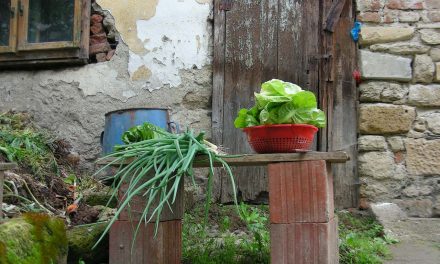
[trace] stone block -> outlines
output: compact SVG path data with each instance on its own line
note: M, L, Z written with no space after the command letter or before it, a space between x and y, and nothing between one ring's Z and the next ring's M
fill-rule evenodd
M424 9L424 1L422 0L389 0L387 5L386 6L390 9L409 10L420 10Z
M423 29L419 31L421 36L422 41L430 45L436 45L440 44L440 30L436 29Z
M410 81L412 78L411 59L403 57L392 55L372 52L364 50L360 50L360 60L361 74L363 79L382 80Z
M437 82L440 82L440 62L439 62L435 64L435 76L434 80Z
M372 136L368 135L366 136L362 136L358 138L358 147L359 151L385 151L386 149L386 142L384 137L382 136Z
M435 134L440 134L440 113L438 112L433 112L435 113L430 113L423 115L424 120L426 120L426 123L428 130Z
M371 210L372 212L375 216L377 220L383 224L393 222L405 220L408 218L405 212L402 211L402 210L397 204L393 203L374 203L372 204L371 205Z
M371 46L370 45L370 50L373 51L384 52L399 55L405 55L422 54L428 52L430 47L418 43L402 42L401 43L381 44L375 44Z
M399 12L398 18L399 16L399 22L408 23L412 23L416 22L420 20L420 17L419 13L415 12L411 12L401 11L403 12Z
M431 200L427 199L420 199L416 200L400 200L396 201L397 205L407 212L407 215L411 217L432 217L433 213L433 204Z
M377 12L362 12L364 13L360 13L357 17L358 20L362 22L379 23L381 22L381 15Z
M417 106L425 107L436 106L440 106L440 85L411 85L409 88L409 93L408 100L409 104Z
M426 186L409 185L411 186L406 187L402 192L405 196L410 197L416 197L430 195L432 192L434 187L425 185Z
M379 43L384 43L393 42L411 39L414 35L414 28L392 27L375 27L365 26L361 28L360 41L360 45L369 45Z
M367 11L380 11L384 6L384 4L380 1L382 0L358 0L356 6L358 11L364 12Z
M440 9L440 1L436 0L425 0L426 8L429 9Z
M436 175L440 174L440 164L439 160L440 154L440 140L436 140L416 139L408 138L405 143L407 152L406 161L408 171L411 175L420 176L427 176Z
M431 22L440 22L440 11L430 11L428 12L427 13L427 17L430 23Z
M432 60L436 62L439 61L440 61L440 48L435 48L433 47L430 51L430 55Z
M387 139L388 145L389 143L390 148L393 152L402 151L406 150L405 149L405 147L404 142L402 137L396 136L394 137L390 137Z
M408 92L408 87L397 83L386 82L372 81L370 82L366 82L361 84L359 88L360 90L360 98L361 102L392 102L399 101L404 99Z
M395 162L394 164L394 159L392 154L388 152L367 152L363 153L360 153L358 157L359 173L361 177L371 177L377 179L389 179L393 177Z
M431 83L433 79L435 70L433 61L432 60L428 55L416 55L415 58L413 66L414 68L414 81L416 82L427 83Z
M366 134L396 134L405 133L409 131L416 115L415 108L401 105L379 104L364 104L360 106L359 128L361 133Z

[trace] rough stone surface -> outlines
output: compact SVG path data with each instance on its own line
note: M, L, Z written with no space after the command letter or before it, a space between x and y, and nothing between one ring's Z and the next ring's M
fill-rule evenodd
M413 185L409 186L402 191L403 194L408 197L412 197L425 196L431 194L433 190L433 187L431 186L422 186Z
M434 62L440 61L440 48L432 48L430 51L430 55L433 61L436 61Z
M361 84L359 88L360 90L360 100L363 102L392 102L399 101L404 99L408 92L408 87L397 83L385 82L372 81L370 82L366 82Z
M360 45L369 45L379 43L384 43L400 41L404 40L408 40L412 38L414 34L414 28L390 27L373 27L365 26L361 28L360 41Z
M440 106L440 85L411 85L409 89L409 91L408 102L412 105L423 107L436 106Z
M357 5L356 6L358 11L363 11L361 12L370 11L379 11L385 5L380 1L382 0L362 0L364 1L359 1Z
M435 134L440 134L440 114L439 112L435 112L433 113L429 113L425 115L423 115L423 117L426 121L427 127L429 131Z
M392 154L387 152L367 152L363 153L360 153L358 157L359 171L360 176L365 177L371 177L377 179L385 179L393 177L394 167L394 160Z
M405 143L407 152L406 162L409 174L420 176L425 176L436 175L440 174L440 164L439 160L440 154L440 140L413 139L408 138Z
M433 212L435 217L440 217L440 195L436 196L434 207L434 211Z
M399 12L398 19L399 17L399 22L409 23L414 22L416 22L420 20L420 14L416 12Z
M440 2L437 0L425 0L426 6L427 8L432 9L440 9Z
M359 126L361 133L366 134L396 134L408 132L410 130L412 122L414 121L416 113L414 107L392 105L386 104L363 104L360 108Z
M435 72L436 72L435 76L435 80L436 82L440 82L440 62L439 62L435 64Z
M440 44L440 30L432 29L423 29L421 30L420 31L421 39L427 44L432 45L436 45Z
M379 53L375 53L361 49L360 54L360 65L362 77L365 79L388 80L410 81L412 78L411 59L397 56Z
M433 209L433 204L431 200L427 199L418 199L414 200L404 200L396 201L397 204L407 212L408 216L413 217L432 217L433 212L432 207Z
M407 216L396 204L392 203L372 203L371 205L370 203L371 209L371 210L376 217L378 221L380 221L382 224L388 222L393 222L398 221L405 220L408 218Z
M390 148L393 152L402 151L406 150L405 149L404 141L403 141L402 137L395 136L397 137L389 137L387 140L388 143Z
M375 44L369 47L371 51L380 52L384 52L399 55L404 55L421 54L425 53L429 51L429 46L427 46L417 43L413 43L401 42L403 43L381 44Z
M417 55L415 56L414 65L414 81L416 82L427 83L431 83L433 79L435 70L433 61L432 60L428 55Z
M382 136L360 136L358 140L358 147L359 151L382 151L386 150L386 142L384 137Z

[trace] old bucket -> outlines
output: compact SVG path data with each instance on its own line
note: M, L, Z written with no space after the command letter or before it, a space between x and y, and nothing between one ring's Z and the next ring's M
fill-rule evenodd
M103 154L107 154L113 151L113 146L123 144L121 137L123 133L132 127L143 124L144 122L148 122L174 133L177 128L175 122L170 122L168 109L164 108L133 108L131 109L125 109L113 111L105 114L105 128L101 135L101 142Z

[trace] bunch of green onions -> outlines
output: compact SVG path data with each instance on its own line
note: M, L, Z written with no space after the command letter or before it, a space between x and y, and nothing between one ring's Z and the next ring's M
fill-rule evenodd
M135 240L142 222L149 223L155 218L155 233L157 233L160 217L165 205L170 207L175 202L179 187L184 177L190 178L193 184L196 185L193 168L193 164L196 156L204 155L209 165L207 196L205 208L205 219L207 218L212 194L214 163L220 163L227 172L232 183L235 202L237 206L236 189L233 175L230 167L224 160L225 155L218 154L217 147L204 139L204 132L195 136L191 130L181 134L172 134L151 125L148 129L153 129L155 133L147 133L151 135L148 139L115 147L115 151L100 160L112 160L98 172L102 171L111 166L120 165L117 173L112 177L114 189L110 201L117 195L123 183L128 183L128 187L120 201L117 211L97 243L98 244L124 209L130 206L130 201L137 196L143 196L146 200L146 205L143 209L142 214L135 231L133 240ZM153 202L156 206L153 209Z

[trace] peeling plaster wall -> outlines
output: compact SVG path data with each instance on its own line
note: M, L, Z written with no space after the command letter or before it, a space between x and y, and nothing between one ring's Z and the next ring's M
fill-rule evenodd
M136 107L171 107L171 117L183 127L190 126L196 130L204 130L210 132L211 118L212 69L210 65L212 49L211 24L208 19L210 15L211 1L195 0L137 0L123 1L99 0L98 3L112 14L116 22L116 27L122 39L111 61L78 67L61 68L54 70L24 71L0 71L0 112L11 110L20 111L27 111L34 115L36 122L61 138L69 140L77 151L87 160L94 160L100 155L99 137L104 125L104 114L112 110Z

